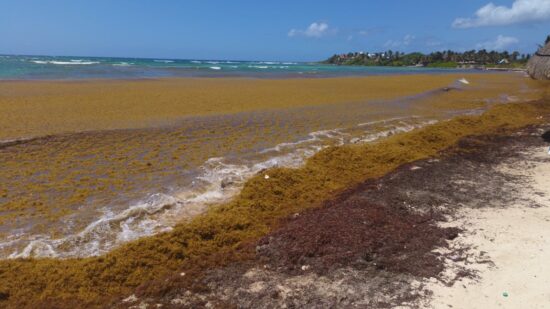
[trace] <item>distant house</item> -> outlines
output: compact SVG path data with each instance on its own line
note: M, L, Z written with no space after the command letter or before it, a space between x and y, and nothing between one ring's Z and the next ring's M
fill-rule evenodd
M497 63L500 64L509 64L509 60L505 58L503 59L502 59Z

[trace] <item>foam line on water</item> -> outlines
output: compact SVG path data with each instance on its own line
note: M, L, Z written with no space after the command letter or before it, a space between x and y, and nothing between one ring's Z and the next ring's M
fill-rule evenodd
M35 63L36 64L45 64L64 65L85 65L98 64L101 62L95 61L73 60L67 61L57 61L51 60L47 61L41 60L32 60L31 62Z
M7 258L46 257L60 258L94 256L105 253L119 245L138 238L169 230L176 224L182 220L193 217L203 212L209 205L221 203L236 195L248 179L266 169L277 167L298 167L304 164L305 160L329 145L341 145L347 143L366 143L401 132L406 132L436 122L430 119L420 120L416 117L408 117L398 119L360 124L347 129L339 128L328 130L322 130L309 133L305 139L292 143L282 143L258 153L259 157L252 156L248 159L236 162L224 157L210 158L199 168L199 172L190 185L170 194L158 193L152 194L142 200L130 205L124 210L117 213L112 212L110 207L105 208L103 215L76 234L70 235L63 238L53 239L46 235L31 235L19 234L0 244L0 252L16 247L20 249L7 254ZM350 133L358 128L362 130L359 135ZM375 132L370 126L376 126Z

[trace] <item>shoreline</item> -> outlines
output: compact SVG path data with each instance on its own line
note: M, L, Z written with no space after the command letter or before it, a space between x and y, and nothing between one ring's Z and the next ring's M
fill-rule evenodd
M193 273L168 278L169 282L158 288L159 281L143 286L117 304L122 308L144 304L170 306L210 306L216 308L235 306L246 308L269 307L291 307L312 308L325 307L424 308L461 307L484 308L495 305L508 309L527 304L533 308L543 308L549 294L544 287L550 270L543 262L550 252L544 236L550 220L550 191L545 176L550 167L550 158L546 152L548 145L540 136L550 128L547 124L539 127L528 127L509 133L466 137L438 158L424 159L405 164L384 176L364 182L347 190L316 208L297 213L283 220L279 226L260 240L241 249L254 251L248 261L237 262L207 270L205 275L198 277ZM534 256L540 263L530 263Z
M188 223L179 225L171 232L135 241L103 256L95 258L62 260L42 259L0 261L0 291L5 294L9 304L24 306L38 305L45 301L51 304L66 304L85 301L89 304L107 301L103 297L118 299L138 286L141 292L154 294L179 282L178 280L158 285L158 280L185 272L184 280L199 280L202 276L193 273L222 266L226 263L250 258L249 251L239 252L238 248L264 235L277 225L278 220L317 205L339 191L349 187L362 179L379 177L405 163L436 155L442 149L454 144L462 136L471 134L516 127L545 120L536 118L547 109L544 102L535 103L498 105L481 116L465 116L411 132L393 136L372 145L329 148L313 156L304 168L296 169L275 168L264 172L249 180L237 198L231 202L212 209ZM24 281L31 277L40 281L44 288L38 292ZM58 282L67 282L60 278L70 278L71 282L59 287ZM264 173L269 173L269 181L264 180ZM98 281L91 278L105 278ZM72 287L81 287L76 291Z
M277 110L244 111L223 115L188 116L177 122L143 128L115 128L53 135L0 146L0 181L6 185L0 192L0 202L8 210L0 215L0 233L9 237L0 241L0 256L19 257L58 257L63 258L97 256L132 240L172 229L177 222L190 219L205 210L207 205L224 201L238 192L244 183L258 171L273 167L302 167L305 160L327 146L366 143L460 115L477 114L495 104L527 100L531 89L513 85L521 92L503 94L500 87L517 80L509 76L491 76L471 80L473 87L460 86L455 80L454 85L396 99L351 103L337 102L300 107L283 107ZM395 82L410 78L358 79L354 82L377 81L374 85L364 85L379 92L402 86ZM98 102L108 96L95 87L90 91L99 92ZM339 91L345 81L333 80L338 84L330 86ZM23 175L32 175L32 181L22 181L19 177ZM442 82L439 78L423 77L432 82ZM10 237L11 230L19 231L18 236ZM327 84L310 81L316 87ZM57 93L62 91L55 90L53 99L57 99ZM393 81L386 85L379 81ZM166 87L165 82L158 82L162 87ZM107 113L113 108L106 105ZM231 102L239 98L229 97Z

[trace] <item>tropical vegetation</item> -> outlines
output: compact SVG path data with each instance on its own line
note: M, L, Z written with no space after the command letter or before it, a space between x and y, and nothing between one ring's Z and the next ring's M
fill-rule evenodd
M416 66L439 67L450 67L448 68L463 67L492 66L517 67L524 66L531 56L528 54L521 54L516 51L512 52L504 51L501 52L482 49L462 52L458 52L450 50L433 52L428 54L418 52L404 53L397 51L387 50L389 51L371 53L369 52L352 52L345 54L336 54L324 61L324 63L340 65L355 65L378 66Z

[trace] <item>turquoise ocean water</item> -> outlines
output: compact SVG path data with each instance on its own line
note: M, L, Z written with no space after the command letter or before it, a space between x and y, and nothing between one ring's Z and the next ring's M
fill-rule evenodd
M64 56L40 56L0 55L0 80L60 79L77 79L116 78L127 79L177 77L251 77L255 78L320 77L357 76L391 74L442 73L449 72L449 69L444 69L409 67L376 67L354 66L338 66L315 63L284 61L239 61L217 60L188 60L160 58L156 59L134 58L88 57Z

